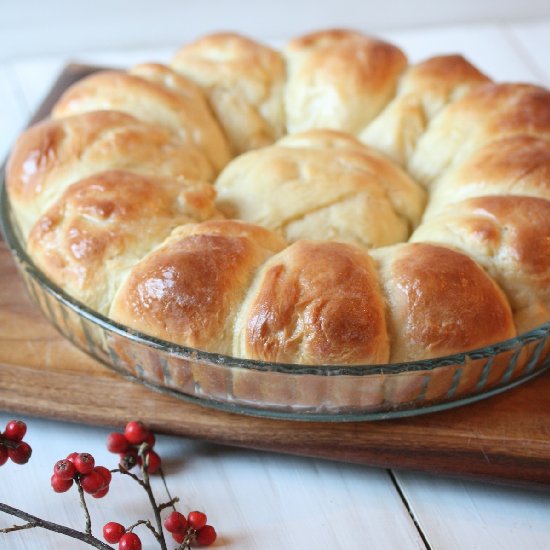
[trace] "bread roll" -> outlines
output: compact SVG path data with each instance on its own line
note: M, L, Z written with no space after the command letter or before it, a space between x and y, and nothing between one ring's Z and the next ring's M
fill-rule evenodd
M6 172L6 183L12 206L21 229L25 237L38 218L63 192L70 184L95 173L111 169L123 169L142 174L172 177L184 177L196 180L211 180L214 175L210 164L201 152L194 147L181 141L159 127L141 122L129 115L114 111L97 111L58 120L46 120L31 127L20 136L15 144L8 161Z
M471 155L465 162L450 170L433 185L423 219L428 219L439 213L449 205L467 198L486 195L518 195L533 196L550 199L550 140L524 134L519 134L490 142Z
M28 249L40 269L53 281L82 303L103 314L107 313L115 292L130 268L154 247L163 241L175 226L193 221L203 221L215 215L214 200L215 193L211 184L139 175L123 171L109 171L95 174L71 185L35 224L29 236Z
M276 51L251 39L232 33L217 33L202 38L185 46L178 51L171 64L174 69L199 85L205 92L230 141L234 154L240 154L249 150L269 145L284 134L285 124L283 102L283 87L285 79L285 66L282 56Z
M439 113L421 138L408 164L408 171L416 180L428 187L444 175L446 171L457 167L473 153L491 141L521 134L550 139L550 92L544 88L527 84L503 84L489 83L477 87Z
M219 208L229 217L234 217L261 225L279 233L291 242L300 239L336 240L369 247L380 246L406 240L412 228L419 222L425 201L424 192L396 165L350 136L326 130L314 130L309 132L285 137L273 146L247 153L232 161L220 175L216 182Z
M311 364L375 364L388 362L389 345L386 327L384 306L373 262L364 251L346 244L299 241L271 258L263 265L249 291L236 323L233 355L273 362Z
M460 55L447 55L434 57L410 67L401 79L396 96L386 107L361 133L359 137L366 144L386 154L399 164L405 166L415 149L419 139L426 130L432 120L444 107L460 98L470 90L489 81L487 77Z
M522 333L542 324L550 319L550 200L521 196L484 196L455 203L417 228L410 241L430 241L454 247L469 255L485 268L505 292L511 304L518 333Z
M97 110L114 110L128 113L139 119L168 129L190 144L196 145L210 161L215 171L219 172L231 157L228 144L224 134L212 113L202 92L195 84L166 67L159 64L139 65L128 72L116 71L104 71L92 74L72 85L62 96L52 110L52 117L57 118Z
M278 236L260 227L230 220L221 220L178 226L163 244L142 259L133 269L115 296L109 315L113 319L132 328L161 339L179 344L222 354L231 354L235 317L258 267L270 256L284 248L285 244Z
M417 361L471 350L514 337L516 333L510 306L503 292L481 267L466 255L447 248L426 243L410 243L372 250L372 255L378 263L382 283L389 311L388 322L391 345L390 362Z
M284 50L288 74L284 97L285 103L287 131L291 133L317 128L328 128L356 134L363 130L370 121L374 119L394 95L399 77L407 65L406 55L398 48L386 42L368 37L358 32L343 30L326 30L299 37L289 42Z

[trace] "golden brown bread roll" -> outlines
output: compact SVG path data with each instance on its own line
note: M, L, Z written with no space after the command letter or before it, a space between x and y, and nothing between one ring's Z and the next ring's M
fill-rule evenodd
M492 279L468 256L445 247L424 243L410 243L381 248L371 252L378 264L388 307L388 323L391 346L390 362L401 362L425 359L471 350L515 336L516 332L509 303L502 291Z
M287 62L287 81L284 94L287 131L291 133L317 128L328 128L356 134L364 129L370 121L374 119L395 93L399 77L408 64L405 54L394 45L368 37L358 32L343 30L325 30L296 38L288 43L284 51Z
M236 323L233 355L273 362L311 364L370 364L387 363L389 356L389 345L385 319L385 309L373 263L369 256L361 250L346 244L299 241L271 258L263 265L249 291Z
M134 267L116 295L109 313L111 318L132 328L162 339L180 344L223 354L231 354L235 317L257 269L268 257L284 248L285 244L278 236L260 227L230 220L221 220L181 226L175 229L168 239L159 247L146 256Z
M448 55L434 57L412 66L406 71L399 84L396 96L359 136L364 143L386 154L401 165L405 165L415 149L419 138L423 134L433 118L447 105L462 97L470 90L489 81L487 77L460 55Z
M506 293L511 304L517 329L520 334L550 320L550 201L539 198L520 196L485 196L454 203L436 216L419 226L410 241L430 241L454 247L469 255L485 268Z
M177 225L195 221L203 221L215 215L214 200L215 193L211 185L207 183L139 175L123 171L108 171L98 173L70 185L54 204L38 219L29 236L28 249L39 267L53 281L78 300L102 314L107 313L114 294L130 268L155 246L163 241Z
M52 110L52 117L59 118L95 110L113 110L125 112L139 119L168 129L184 140L200 149L210 161L215 171L219 172L231 157L228 144L224 134L212 113L202 92L195 84L165 66L158 64L146 64L136 66L128 72L116 71L104 71L92 74L72 85L62 96Z
M491 141L522 134L550 139L550 92L544 88L527 84L505 84L489 83L477 87L439 113L418 142L417 146L408 163L408 171L418 181L429 187L448 170L458 166L474 152Z
M126 114L114 111L98 111L57 120L46 120L31 127L20 136L14 146L7 164L6 183L13 208L22 231L25 236L38 218L63 192L70 184L95 173L110 169L123 169L143 174L173 177L185 177L195 180L210 180L214 175L210 164L199 150L183 142L161 128L142 122Z
M218 205L224 214L264 226L283 235L289 241L304 239L337 240L372 247L406 240L412 228L419 222L425 202L424 192L396 165L350 136L328 130L313 130L306 133L287 136L272 146L244 154L230 163L217 179Z
M171 63L174 69L199 85L205 92L230 141L234 154L240 154L249 150L268 145L283 135L285 128L283 101L283 88L285 80L285 66L282 56L276 51L249 38L233 33L218 33L203 37L196 41L186 45L178 51Z
M451 204L466 198L487 195L520 195L533 196L550 199L550 140L523 134L519 134L490 142L475 152L464 162L455 168L450 170L433 185L424 217L425 220L437 214Z

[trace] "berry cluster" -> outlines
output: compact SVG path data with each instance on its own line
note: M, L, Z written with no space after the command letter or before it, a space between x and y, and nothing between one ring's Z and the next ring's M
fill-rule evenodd
M146 444L143 455L146 462L148 472L151 473L158 471L161 465L161 460L158 454L152 450L155 444L155 439L154 434L147 429L144 424L138 421L131 421L126 425L124 433L110 433L107 439L107 449L111 452L120 454L120 464L127 470L133 468L136 464L142 466L142 458L139 453L139 450L142 445Z
M82 487L83 491L89 494L95 498L102 498L108 493L111 476L111 471L102 466L95 466L95 461L93 456L88 453L78 453L74 452L68 455L66 459L59 460L54 466L54 472L51 478L51 484L54 491L60 493L68 491L75 481Z
M182 544L187 538L187 541L194 541L203 546L207 546L213 543L216 539L217 535L215 529L211 526L206 524L207 520L206 514L198 511L193 511L188 514L187 518L182 514L174 510L166 519L164 523L166 530L170 532L177 543Z
M32 449L26 442L22 441L26 433L27 427L23 421L19 420L12 420L7 423L4 433L0 433L0 466L4 465L9 457L15 464L24 464L28 462L32 453Z
M107 542L112 544L117 543L119 544L119 550L141 550L142 546L140 538L134 532L127 532L124 526L116 522L109 522L103 526L103 534L104 538Z

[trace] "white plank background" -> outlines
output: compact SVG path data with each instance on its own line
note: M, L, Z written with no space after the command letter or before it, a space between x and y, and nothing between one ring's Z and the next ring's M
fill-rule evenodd
M355 466L233 449L162 436L158 449L167 461L171 491L183 498L182 510L205 509L221 535L217 547L244 550L299 549L303 550L422 549L550 549L550 495L403 472L394 473ZM525 80L550 85L550 4L547 0L527 2L484 0L464 4L398 0L385 2L386 10L369 13L359 1L341 0L336 4L316 3L316 10L305 11L307 2L296 4L290 19L286 17L280 3L271 5L260 21L252 17L258 9L255 2L210 1L210 9L199 9L197 2L183 2L188 17L176 19L182 8L167 0L156 0L154 15L143 1L87 3L88 13L68 9L69 4L60 0L47 2L27 1L0 3L0 155L4 156L21 128L43 97L57 73L69 59L118 67L149 59L166 61L181 42L210 29L235 28L267 37L274 45L284 36L317 26L342 24L372 30L405 48L412 62L442 52L462 52L491 76L500 80ZM73 494L56 495L48 488L52 463L76 449L92 452L100 463L112 464L112 456L103 448L107 430L29 418L29 440L36 450L30 463L23 468L8 464L0 469L0 499L38 515L78 527L79 510ZM115 481L109 497L91 504L97 527L112 519L128 524L146 513L145 500L127 479ZM50 533L29 531L0 538L0 549L72 549L88 547ZM403 29L421 21L439 25ZM60 8L58 18L47 17L54 6ZM12 415L0 412L0 428ZM103 11L109 6L114 17L106 21ZM9 525L12 520L1 514L0 525ZM449 25L448 21L470 21L466 24Z

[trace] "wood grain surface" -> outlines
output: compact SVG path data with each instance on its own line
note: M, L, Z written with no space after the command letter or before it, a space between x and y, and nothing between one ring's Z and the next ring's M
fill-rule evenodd
M389 421L340 423L287 421L243 416L214 410L155 392L138 383L122 378L72 346L51 327L27 296L5 244L0 241L0 409L12 412L106 426L121 426L130 419L140 418L156 431L181 435L237 446L393 468L401 468L543 488L550 488L550 373L545 374L511 391L475 404L443 412ZM91 70L77 66L65 72L36 118L41 118L54 97L69 83Z

